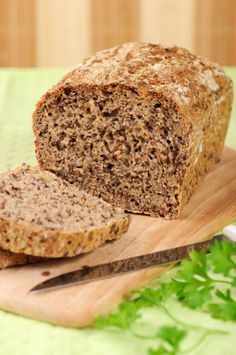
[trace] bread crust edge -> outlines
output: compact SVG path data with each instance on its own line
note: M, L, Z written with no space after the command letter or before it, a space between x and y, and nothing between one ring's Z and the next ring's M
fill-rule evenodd
M13 253L21 253L26 254L26 258L27 260L27 255L48 258L70 257L89 252L102 245L107 241L118 239L128 230L131 219L129 215L126 215L122 218L111 221L105 225L95 228L94 227L82 232L47 230L41 227L35 226L29 224L16 222L5 218L0 218L0 248ZM22 263L24 263L25 258L22 258Z

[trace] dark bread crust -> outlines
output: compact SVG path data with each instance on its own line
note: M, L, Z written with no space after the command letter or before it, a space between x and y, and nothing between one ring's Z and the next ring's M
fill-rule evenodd
M81 86L87 89L98 87L111 87L118 86L131 88L137 91L141 97L157 98L167 100L175 103L184 115L182 118L192 124L194 121L201 120L201 113L205 112L208 106L210 106L222 96L222 89L232 92L232 81L225 73L223 69L219 64L210 62L206 59L192 54L186 49L177 47L164 47L160 45L140 43L128 43L123 45L102 51L98 52L86 59L73 70L66 75L41 98L36 107L36 111L41 109L47 99L53 99L53 96L57 96L59 92L66 88Z
M56 173L69 181L74 182L87 191L129 211L171 218L177 217L208 171L212 169L220 157L231 111L232 101L232 83L220 65L212 63L181 48L139 43L128 43L123 45L100 52L90 57L69 73L56 85L43 96L37 105L33 117L37 158L41 167ZM138 159L133 141L127 153L120 152L125 146L125 141L130 139L130 128L132 124L133 134L137 136L140 129L144 137L141 141L144 147ZM101 133L101 128L107 132L112 126L112 144L118 146L117 151L106 151L105 159L101 146L104 137ZM79 133L87 131L94 135L89 142L98 149L88 152ZM154 156L158 165L154 166L153 158L145 165L151 154L144 152L147 142L151 142ZM136 119L134 124L124 107L133 101L133 115ZM101 102L109 108L109 121L102 107ZM122 109L117 113L116 102L123 101ZM82 114L84 121L93 122L86 127L82 126ZM133 178L140 180L132 191ZM143 111L136 115L138 105L143 105ZM89 159L94 161L97 169L92 169ZM122 191L121 182L129 181ZM63 131L63 135L55 137L58 130ZM76 141L73 149L69 146L73 140ZM121 127L115 128L115 118ZM120 189L112 187L116 184L120 184ZM130 163L135 153L137 159ZM141 179L142 172L148 176ZM115 169L109 171L109 164ZM107 166L102 160L107 159ZM71 111L67 108L71 105Z

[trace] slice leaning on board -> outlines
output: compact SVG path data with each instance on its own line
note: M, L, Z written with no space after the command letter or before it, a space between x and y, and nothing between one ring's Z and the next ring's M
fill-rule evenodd
M129 216L124 214L122 210L114 207L109 204L78 189L74 186L49 172L45 172L38 168L32 168L24 164L23 166L15 170L2 174L0 181L1 190L0 191L1 204L0 215L0 228L1 232L0 247L13 252L26 254L41 257L49 257L54 258L79 255L102 245L105 241L119 238L123 233L127 231L129 224Z
M23 165L15 170L2 174L0 178L0 246L4 262L0 263L0 267L37 261L37 257L44 258L70 257L91 251L107 241L120 238L128 229L131 217L122 211L142 213L156 217L177 218L186 204L205 176L219 160L223 147L232 105L232 83L218 64L212 63L181 48L150 44L128 43L96 54L85 60L43 96L37 105L33 117L36 151L40 168Z

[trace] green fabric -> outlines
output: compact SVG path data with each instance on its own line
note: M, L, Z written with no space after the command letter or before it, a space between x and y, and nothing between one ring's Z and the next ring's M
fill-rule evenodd
M8 313L0 310L0 355L16 354L29 355L77 354L88 355L125 355L146 354L146 348L152 343L146 343L133 338L129 335L112 332L87 329L83 330L69 329L51 325ZM65 73L67 69L0 69L0 171L16 166L24 161L31 164L35 163L33 143L33 136L31 128L31 114L39 97ZM207 355L234 354L236 346L236 325L211 319L206 315L198 311L191 311L176 304L170 304L178 317L189 321L230 331L230 335L224 336L214 335L210 337L192 354ZM226 145L236 149L236 113L235 106L226 140ZM150 325L156 324L157 326L168 323L162 314L147 310L144 315ZM227 72L232 78L236 87L236 68L227 68Z

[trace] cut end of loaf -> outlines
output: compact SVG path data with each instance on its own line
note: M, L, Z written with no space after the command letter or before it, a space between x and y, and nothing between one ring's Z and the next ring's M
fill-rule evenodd
M15 170L0 175L0 247L13 252L45 257L53 257L72 256L89 251L101 245L108 240L119 238L128 229L129 221L129 217L125 215L121 209L115 208L107 203L80 190L78 188L48 172L43 171L37 168L32 168L24 164L23 166Z
M87 191L129 211L149 214L162 217L170 217L177 214L180 202L179 193L179 187L183 178L183 173L186 156L185 147L188 142L188 136L181 133L178 112L166 102L155 102L151 104L141 98L132 90L111 87L103 90L98 89L77 91L69 89L60 92L60 101L55 106L55 102L48 103L38 116L35 122L35 128L39 138L36 143L39 162L42 168L47 169L76 184Z

